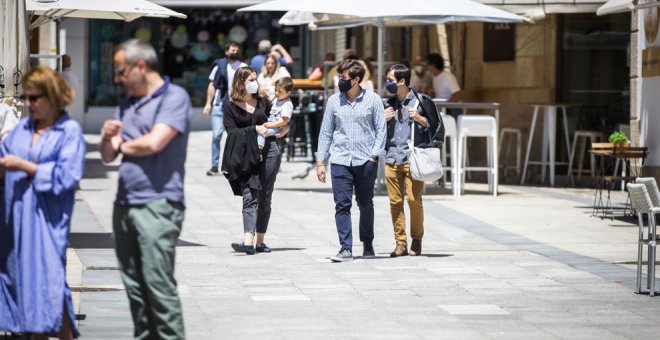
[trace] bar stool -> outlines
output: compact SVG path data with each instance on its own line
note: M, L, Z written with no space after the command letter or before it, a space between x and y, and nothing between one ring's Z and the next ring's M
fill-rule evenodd
M591 146L592 143L602 141L602 133L595 131L576 130L574 134L572 149L569 158L568 172L567 174L573 183L573 174L576 173L579 181L583 173L589 173L593 178L595 175L595 154L590 155L590 170L583 170L584 156L587 145ZM577 164L578 169L573 169L574 159L578 141L580 141L580 152Z
M462 115L458 117L458 155L457 164L459 162L457 175L461 177L460 193L464 192L465 175L467 171L487 171L489 190L494 196L497 196L498 176L497 141L497 125L495 117L478 115ZM487 167L466 167L467 137L487 137Z
M503 172L505 176L507 168L515 168L517 176L520 176L521 170L522 139L522 129L518 128L512 128L508 127L506 128L501 128L500 130L498 152L498 159L501 155L502 147L506 139L508 143L505 146L505 151L504 158L501 164L503 167ZM516 159L515 166L507 166L505 163L509 157L510 147L513 140L515 143L516 155ZM508 139L505 137L510 136Z
M443 182L446 182L447 173L451 171L452 192L454 196L459 196L460 194L458 187L457 167L458 139L456 120L451 116L444 114L440 115L445 128L445 139L442 146L442 156L443 164L447 165L447 150L446 143L448 139L450 143L449 157L450 155L451 164L449 167L445 166L445 173L443 177Z
M567 119L566 110L569 105L563 104L534 104L533 109L532 118L523 170L521 178L521 185L523 185L526 177L528 164L536 164L541 165L541 182L545 182L546 166L548 166L550 171L549 181L551 186L554 186L555 172L555 164L568 164L565 162L555 162L557 115L557 110L561 111L567 152L570 156L570 144L568 134ZM544 114L542 137L542 154L541 161L529 161L529 157L531 149L537 119L539 111Z

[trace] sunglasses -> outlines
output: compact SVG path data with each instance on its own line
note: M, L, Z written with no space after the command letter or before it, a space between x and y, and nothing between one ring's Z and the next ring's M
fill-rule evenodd
M115 70L114 71L115 76L119 77L123 77L125 75L126 71L131 69L134 66L127 66L129 67L119 68Z
M40 98L45 96L45 94L39 94L35 95L23 95L19 97L20 100L25 102L26 101L30 101L28 102L35 103Z

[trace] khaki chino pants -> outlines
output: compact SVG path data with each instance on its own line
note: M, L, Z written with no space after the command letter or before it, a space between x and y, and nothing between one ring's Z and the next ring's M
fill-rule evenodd
M407 246L407 239L404 208L404 192L407 199L410 210L410 230L412 239L422 239L424 234L424 215L422 199L422 195L424 187L424 182L412 179L410 173L410 169L408 164L397 165L393 164L386 164L385 169L386 183L390 204L392 221L394 228L395 239L397 244Z

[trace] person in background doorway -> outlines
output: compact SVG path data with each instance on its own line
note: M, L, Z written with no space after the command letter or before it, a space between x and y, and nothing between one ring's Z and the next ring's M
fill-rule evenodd
M31 339L48 339L51 335L64 340L80 336L75 327L75 316L70 290L66 282L66 255L71 219L77 186L83 175L85 156L85 143L80 125L69 117L65 109L73 101L73 92L59 73L48 68L35 67L23 78L25 106L30 116L21 120L0 146L0 173L4 181L3 219L0 223L0 331L31 334Z
M114 242L121 275L129 299L135 339L185 339L183 316L174 273L175 267L175 247L183 225L185 206L184 193L185 165L192 112L191 102L186 90L159 74L157 54L152 45L133 38L122 43L114 55L114 81L123 87L129 97L120 103L113 120L104 121L101 143L99 147L102 160L106 163L113 162L121 153L122 159L119 168L118 188L112 216Z
M272 52L276 52L279 53L278 61L281 66L285 66L293 64L293 59L284 47L280 44L272 45L269 40L261 40L258 44L258 54L253 57L250 62L249 66L256 70L258 74L260 73L267 55Z
M79 89L79 79L73 71L72 67L71 58L67 53L62 56L62 76L66 82L73 91L74 95L78 93Z
M240 45L235 42L230 42L225 48L225 57L214 61L212 70L209 76L210 81L207 90L206 103L202 113L206 115L211 114L212 134L211 163L211 167L206 174L208 176L215 176L219 174L219 161L221 149L221 144L222 135L225 129L223 122L224 115L223 108L223 104L227 102L231 93L231 86L234 74L238 68L248 65L240 61Z
M428 90L427 94L433 98L440 99L450 102L457 102L461 101L462 97L461 89L455 76L444 67L444 60L441 55L435 53L427 55L426 60L427 67L433 76L432 83L433 88Z
M427 69L424 58L421 56L416 56L413 66L407 65L411 70L410 88L419 93L428 93L433 87L433 76Z
M332 53L326 53L324 59L324 63L321 64L315 67L312 71L308 77L308 79L313 80L322 80L324 75L325 63L326 62L334 62L335 60L335 55Z

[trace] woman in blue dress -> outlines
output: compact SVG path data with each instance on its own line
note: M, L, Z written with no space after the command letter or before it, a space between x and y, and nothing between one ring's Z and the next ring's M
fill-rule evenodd
M32 339L46 339L50 336L58 336L62 339L78 338L70 290L65 281L66 249L76 187L82 177L85 153L85 145L80 125L71 119L64 108L72 102L73 93L59 74L48 68L36 67L27 74L23 80L25 105L30 117L22 119L0 146L0 172L4 177L3 217L0 226L0 331L30 334Z

